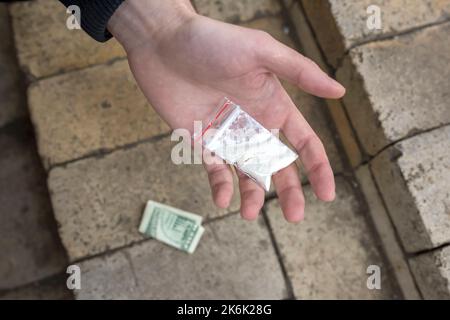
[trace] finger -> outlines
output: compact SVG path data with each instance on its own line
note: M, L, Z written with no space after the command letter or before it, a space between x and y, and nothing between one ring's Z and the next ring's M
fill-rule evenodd
M241 199L241 206L240 211L243 218L247 220L255 220L258 216L261 209L264 204L264 198L265 194L263 189L259 186L252 180L244 174L237 170L237 174L239 179L239 184Z
M227 208L230 204L233 193L233 178L232 173L230 167L226 164L222 162L210 163L206 163L204 160L204 166L207 172L208 176L209 183L211 188L213 199L216 205L221 208Z
M324 201L332 201L335 197L335 187L334 176L324 147L321 141L294 105L283 126L282 130L286 137L295 148L299 155L313 190L317 197Z
M278 197L285 219L290 222L297 222L303 220L304 216L305 201L298 173L298 167L294 164L292 164L275 174L273 177L273 181L275 185Z
M341 98L345 93L345 88L322 71L318 65L308 58L305 57L296 51L281 43L269 36L266 36L266 40L263 40L264 45L260 46L259 50L263 65L270 71L282 78L287 80L307 92L314 95L325 98Z

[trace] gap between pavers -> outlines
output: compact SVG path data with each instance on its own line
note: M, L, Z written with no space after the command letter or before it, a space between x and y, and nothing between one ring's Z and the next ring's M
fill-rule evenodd
M89 37L84 31L78 29L70 30L65 26L69 16L64 5L58 1L50 0L36 0L24 2L15 2L9 6L13 21L15 40L18 51L19 60L22 68L31 80L49 77L55 75L81 69L125 57L125 51L114 38L105 43L99 43ZM276 14L281 10L277 0L260 0L256 2L252 0L240 1L216 1L194 0L195 5L199 13L220 20L236 23L243 23L260 17Z
M82 272L82 289L76 292L77 299L246 299L283 299L288 298L284 279L264 221L261 216L256 222L245 222L236 214L206 224L204 234L195 252L190 255L153 240L148 240L116 252L84 261L79 264Z
M410 0L334 0L295 0L302 4L317 36L318 41L324 52L328 61L333 67L337 67L348 50L360 44L401 34L420 28L450 20L450 2L430 0L415 1L412 5ZM381 29L368 28L368 19L375 16L378 9L380 14L381 22Z
M450 90L450 84L448 80L450 76L450 43L447 38L450 31L450 22L431 27L392 39L370 43L351 50L349 54L344 61L342 67L337 70L337 78L347 89L347 93L343 100L365 152L373 156L392 143L431 129L450 123L450 110L447 97Z
M48 183L52 196L52 200L55 216L59 224L59 232L70 259L75 260L129 244L143 238L137 230L147 200L154 200L202 215L207 219L224 215L230 212L236 212L239 208L239 196L236 192L229 209L217 209L212 200L207 175L202 165L175 165L171 159L172 144L169 136L155 142L146 142L125 150L118 150L108 155L81 160L62 167L55 168L50 171Z
M359 186L366 200L368 210L369 210L371 219L378 233L385 253L391 265L392 270L396 278L404 298L408 300L413 300L422 299L407 262L407 256L400 244L397 233L391 221L383 202L371 173L368 164L358 167L355 173Z
M450 202L450 164L449 160L450 142L450 125L413 137L395 144L381 153L369 163L376 182L404 246L407 252L413 253L437 247L450 242L450 218L449 214Z
M446 16L444 12L448 11L449 4L439 3L434 3L424 10L426 18L431 20L424 24L419 21L417 26L411 28L401 36L386 40L358 46L350 51L350 55L344 62L338 73L338 79L350 88L351 95L347 94L344 98L345 104L358 134L359 145L367 152L375 154L385 146L395 141L437 128L449 122L450 115L447 111L445 96L448 89L444 86L449 82L445 80L448 68L447 55L438 54L444 52L449 52L448 41L443 40L448 31L450 23L445 23ZM363 116L363 112L370 110L372 101L378 96L383 98L384 104L389 106L393 103L407 105L412 104L416 108L401 111L412 121L402 122L399 129L396 119L388 109L375 113L375 117L381 119L377 128L371 124L376 120L372 119L370 123L362 121L355 121L352 117L354 112ZM445 220L435 219L443 222L434 232L431 248L446 239L439 238L444 234L438 230L446 227ZM383 195L392 200L391 205L387 200L387 206L391 214L392 207L397 208L403 205L392 195L396 193L382 191ZM386 70L379 70L383 65L379 68L373 68L377 63L370 63L383 54L390 63ZM345 6L350 3L343 1L339 3L332 1L318 1L313 4L309 3L310 6L318 5L326 10L330 10L329 2L335 5ZM416 90L409 95L402 95L400 101L393 99L395 93L414 84ZM342 41L341 36L347 34L338 28L332 29L327 28L326 34L332 34L338 41ZM321 34L323 25L318 25L316 20L310 18L320 42ZM414 243L407 243L408 250L417 250L410 247L421 243L421 247L427 242L427 236L423 239L416 239ZM373 91L378 82L390 89L383 93ZM367 70L371 70L379 77L366 78L362 81L361 74L367 74ZM421 227L422 223L418 217L408 219L405 211L406 221L412 222L416 218L415 228ZM445 163L440 163L434 173L418 174L418 177L437 174ZM407 61L396 62L396 56L403 52ZM445 188L439 190L439 194L433 196L439 199L445 198ZM373 84L369 86L370 92L370 102L364 94L367 89L367 81ZM389 78L388 76L393 69L399 76ZM410 229L412 223L407 223L407 226L400 226L401 230ZM352 64L357 66L359 75L352 71ZM394 162L399 153L393 153L390 161ZM334 11L330 11L328 17L339 19L343 17L333 17ZM339 52L338 45L332 42L327 43L331 45ZM419 112L423 106L427 106L427 113ZM413 205L408 195L403 201ZM401 181L396 181L391 188L397 187ZM424 77L427 79L427 86L422 86ZM389 172L384 172L384 177L389 176ZM430 89L438 88L437 93ZM331 51L324 49L326 55ZM417 65L424 66L424 68L416 68ZM422 3L416 9L423 8ZM393 214L398 216L402 214L397 212ZM380 166L379 171L386 168ZM405 239L405 231L401 237ZM400 220L394 217L394 222ZM442 5L447 8L439 9ZM361 3L354 3L357 7ZM371 143L378 140L377 144ZM427 219L429 225L431 219ZM439 213L438 218L443 216ZM439 10L435 10L437 5ZM431 67L432 72L428 72ZM365 69L365 73L360 72ZM393 124L389 128L389 123ZM412 190L407 190L406 194ZM354 94L360 92L363 94Z
M366 177L368 173L366 167L358 169L357 177L367 202L370 215L376 229L381 239L386 254L398 282L404 298L409 299L416 299L420 297L417 290L406 260L403 254L399 255L401 248L399 244L394 245L397 241L394 229L388 218L382 214L386 213L383 209L380 198L376 190L374 191L373 181ZM299 1L283 1L288 12L293 26L297 35L301 41L302 47L306 55L312 58L323 69L332 74L331 67L323 60L321 50L317 45L315 37L310 27L309 22L302 10ZM356 170L363 161L364 157L360 150L360 144L343 106L339 101L327 100L330 113L332 117L351 166Z
M36 82L31 85L28 90L28 96L30 112L37 135L39 152L46 168L104 150L113 149L163 134L169 133L169 127L161 120L138 87L130 71L126 60L122 60L109 64L105 64L65 74Z
M307 19L302 10L298 1L290 0L291 1L284 0L286 10L289 10L288 13L293 30L291 32L297 37L300 42L302 52L307 56L311 58L326 72L332 76L333 72L327 63L324 62L321 51L317 45L313 34L308 24ZM340 100L326 100L326 105L333 121L341 142L351 166L354 168L363 162L363 156L360 150L359 143L348 118L345 109Z
M53 77L33 83L29 89L29 102L32 118L37 134L40 154L47 169L53 166L118 148L164 134L168 133L169 129L156 114L136 85L124 59L113 63L103 64ZM285 83L286 88L305 117L312 125L324 142L335 172L342 172L342 164L324 113L324 106L319 100L303 93L297 88ZM279 16L253 20L248 23L243 23L242 26L264 30L271 33L277 39L290 46L294 46L288 35L283 32L283 22ZM103 82L104 77L109 79L108 83Z
M343 177L336 177L336 201L329 203L322 202L316 199L309 185L304 187L306 207L305 212L305 220L297 224L290 224L285 221L279 204L275 199L268 202L265 210L287 274L293 288L295 297L299 299L389 299L398 298L397 285L390 277L389 267L384 264L379 249L365 217L357 200L354 191L348 182ZM370 265L379 266L381 271L381 290L369 290L367 286L368 275L366 271Z
M49 182L56 218L60 225L60 233L72 261L101 253L106 250L125 246L141 239L135 229L146 200L152 199L161 201L212 217L239 210L235 200L229 210L218 210L212 205L207 179L201 168L197 167L194 173L172 169L169 156L170 150L166 147L158 149L161 141L168 142L168 137L151 142L143 142L125 150L116 150L112 154L94 156L72 162L104 147L119 149L126 143L134 143L137 138L163 133L156 126L129 120L126 106L130 104L128 97L134 96L133 104L141 106L138 119L153 119L147 113L151 110L144 97L137 93L137 88L127 69L125 60L99 65L38 81L31 86L29 98L36 130L39 134L41 155L48 167L57 165L50 172ZM342 164L330 132L323 117L320 103L291 87L287 88L297 101L302 101L306 104L302 109L306 118L315 124L331 155L331 162L336 172L342 171ZM248 27L264 29L285 43L289 43L289 39L284 32L280 17L270 17L243 24ZM111 79L106 90L114 95L105 100L102 94L92 94L93 90L91 83L98 83L100 78ZM130 123L143 130L131 130L133 134L125 134L116 128L127 128ZM57 104L48 112L42 112L52 103ZM175 193L169 190L175 185L180 187ZM156 145L156 151L144 150ZM185 185L183 179L187 180L195 185ZM115 89L111 90L111 83L117 82ZM83 123L93 124L86 130ZM172 177L174 170L179 177Z
M58 1L50 0L36 0L23 2L14 2L10 6L16 46L21 67L31 80L42 78L107 62L125 56L125 52L114 38L106 43L99 43L92 39L83 31L78 29L70 30L66 27L66 22L69 16L64 5Z
M410 259L410 263L414 273L417 283L423 294L425 299L443 299L450 300L450 246L445 246L435 250L421 254Z

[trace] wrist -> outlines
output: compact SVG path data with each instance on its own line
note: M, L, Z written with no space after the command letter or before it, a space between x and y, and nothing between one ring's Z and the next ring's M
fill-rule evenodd
M127 52L129 52L143 45L157 46L157 43L162 39L169 37L181 27L197 15L189 0L126 0L116 11L110 19L107 26L109 31L121 44Z

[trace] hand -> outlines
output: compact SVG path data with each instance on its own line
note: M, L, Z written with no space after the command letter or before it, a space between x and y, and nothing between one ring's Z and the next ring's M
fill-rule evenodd
M315 63L272 38L267 33L220 22L198 15L187 0L156 1L126 0L109 21L108 28L126 50L131 70L144 94L160 115L173 128L188 128L192 133L194 120L201 120L208 116L225 95L244 107L246 111L268 129L280 128L300 156L312 188L319 199L331 202L335 196L335 184L332 170L322 143L296 107L280 83L278 77L288 80L308 93L327 98L341 98L346 90L325 74ZM285 218L293 222L301 220L304 214L305 201L296 165L292 164L272 177ZM232 172L227 164L206 165L214 201L218 207L228 207L233 193ZM243 218L251 220L256 218L264 203L264 191L243 174L238 174L241 199L241 214Z

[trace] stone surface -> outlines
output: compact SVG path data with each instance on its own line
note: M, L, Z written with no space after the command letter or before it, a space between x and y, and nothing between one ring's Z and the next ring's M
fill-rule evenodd
M302 0L302 4L313 27L319 42L330 63L335 66L344 55L345 51L354 46L374 39L389 36L450 19L450 2L446 0L431 0L417 1L413 3L409 0L361 0L357 1L349 0L320 0L316 1ZM367 13L367 8L372 5L378 6L380 10L382 26L380 30L368 28L367 21L374 13Z
M16 123L15 127L10 126L3 128L0 134L0 182L0 234L2 239L0 243L0 289L12 288L21 285L47 277L61 271L65 266L66 258L57 235L48 193L46 187L46 177L34 146L30 125L25 123Z
M152 143L143 143L135 147L117 151L103 157L95 157L75 162L66 166L52 169L49 176L49 183L55 215L60 227L59 231L70 259L74 260L126 245L142 239L137 229L147 200L153 200L168 204L203 216L208 219L239 210L239 197L235 197L229 209L219 209L215 207L211 198L207 176L202 165L175 165L171 160L171 147L177 143L170 143L169 137Z
M383 250L386 255L399 286L404 299L411 300L421 299L421 296L417 288L409 267L407 261L406 256L397 238L395 229L390 220L388 212L385 208L380 194L377 189L368 165L363 165L358 168L355 173L358 181L359 186L364 196L371 219L375 227L383 247Z
M66 8L58 1L50 0L36 0L24 2L16 2L11 5L11 13L13 20L15 39L20 63L25 72L32 78L39 78L80 68L108 61L126 55L120 45L113 39L105 43L96 42L80 29L70 30L66 27L66 22L69 16L66 12Z
M270 236L262 218L255 222L245 222L237 214L205 225L206 230L194 254L190 255L165 245L155 240L148 240L134 246L120 250L110 255L98 257L85 261L80 264L83 275L82 289L76 293L78 299L226 299L280 299L287 298L285 283L277 257L270 241Z
M168 126L162 121L149 104L136 84L126 61L122 60L106 65L101 65L36 82L29 88L29 102L30 110L37 135L39 151L42 159L46 167L79 158L106 149L111 149L169 132Z
M68 274L63 274L52 278L48 279L35 283L30 284L16 289L4 292L0 292L0 300L73 300L73 293L67 289L66 282Z
M347 93L344 98L344 102L360 140L367 153L371 155L375 154L388 144L412 135L450 122L449 94L450 90L450 84L448 80L450 76L450 43L447 38L450 31L450 22L422 30L390 40L371 43L352 50L349 58L338 72L337 76L347 89Z
M377 243L374 243L374 237L358 204L353 191L347 182L342 178L337 178L337 199L331 203L318 202L313 195L310 187L305 187L306 204L305 221L298 224L289 224L285 221L277 201L271 201L267 206L267 214L289 278L292 284L295 297L299 299L385 299L397 297L395 290L396 285L392 283L389 275L388 268L381 259ZM377 265L381 267L381 290L369 290L366 285L368 276L366 270L369 265Z
M4 3L0 3L0 30L2 30L0 37L0 122L0 127L22 116L26 115L26 103L25 93L21 84L20 74L15 55L13 39L12 38L13 33L10 24L7 5Z
M415 252L435 247L450 242L450 163L448 159L448 152L450 148L450 125L422 134L398 143L384 151L371 162L371 168L389 212L402 240L403 245L408 252Z
M410 259L410 263L421 291L425 299L450 299L450 245L431 252L425 253Z
M198 13L211 17L211 18L233 23L243 22L267 15L272 15L278 13L281 9L278 0L213 0L215 1L207 0L193 0Z
M290 96L292 100L323 142L332 166L335 173L340 173L343 169L342 159L335 143L335 138L331 129L332 126L327 116L327 107L323 99L318 98L308 94L286 81L282 81L283 85ZM259 19L246 23L241 24L242 26L266 31L279 41L292 48L296 49L295 45L290 35L286 30L283 20L280 16ZM306 182L306 176L302 175L303 182Z

